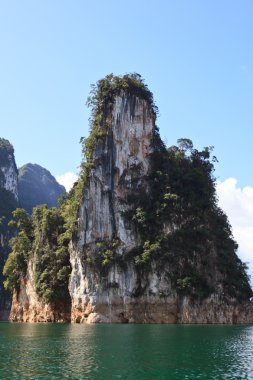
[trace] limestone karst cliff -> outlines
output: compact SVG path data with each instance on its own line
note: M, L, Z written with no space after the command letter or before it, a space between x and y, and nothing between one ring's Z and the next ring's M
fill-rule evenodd
M156 125L156 110L152 94L138 74L120 77L108 76L94 87L89 101L92 111L90 136L83 140L84 160L82 164L80 178L66 200L56 209L38 208L21 228L17 244L23 241L22 232L27 234L29 247L18 278L12 278L9 271L9 282L14 290L11 318L17 321L61 321L70 319L74 322L185 323L253 323L253 311L248 299L252 295L244 265L236 255L237 245L233 239L227 217L217 205L211 148L206 147L201 152L194 148L190 139L179 139L178 145L167 149L161 140ZM13 257L18 253L14 246Z

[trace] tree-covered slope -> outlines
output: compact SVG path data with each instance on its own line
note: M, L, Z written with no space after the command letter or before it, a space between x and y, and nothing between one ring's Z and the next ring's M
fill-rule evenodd
M37 206L41 204L46 204L50 207L54 207L57 206L57 200L60 195L65 193L65 189L64 186L60 185L48 170L36 164L28 163L20 168L18 177L19 181L19 198L20 206L25 209L28 213L32 212L33 207Z

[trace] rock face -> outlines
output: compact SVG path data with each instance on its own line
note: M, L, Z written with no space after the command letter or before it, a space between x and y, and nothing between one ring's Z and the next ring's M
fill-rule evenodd
M151 151L151 141L155 127L153 116L144 100L129 96L124 95L116 97L112 115L112 124L105 139L101 139L97 145L93 156L95 164L91 172L90 178L85 189L83 201L80 208L78 237L71 250L71 262L73 270L71 276L69 288L72 299L72 321L84 320L93 309L93 303L99 303L102 308L111 308L110 301L121 304L119 313L124 320L122 306L125 300L132 292L136 284L136 275L134 267L123 273L119 267L115 266L108 275L106 282L112 284L112 288L105 291L100 285L96 275L90 267L82 264L84 247L95 251L98 240L110 242L114 239L121 241L117 252L123 256L138 246L139 237L131 224L127 224L123 215L127 210L127 196L130 191L136 190L143 185L149 166L149 155ZM118 285L121 281L118 291L113 288L113 283ZM107 310L104 317L109 318Z
M0 141L0 221L0 292L0 320L4 320L8 319L10 309L11 299L9 292L6 291L3 286L3 279L2 270L9 253L8 241L13 235L13 231L8 227L8 223L12 216L12 211L18 206L18 173L15 161L14 150L9 141L1 138Z
M29 213L31 213L33 208L41 204L46 204L50 207L56 207L58 198L60 195L65 193L65 188L56 181L49 171L39 165L35 164L28 163L20 168L18 176L19 182L19 194L20 206L25 209Z

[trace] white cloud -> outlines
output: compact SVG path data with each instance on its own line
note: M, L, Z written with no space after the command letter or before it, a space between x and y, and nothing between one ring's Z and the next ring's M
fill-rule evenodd
M217 193L219 201L219 204L222 209L227 215L232 228L234 237L239 245L238 255L242 261L247 263L249 267L249 273L251 277L251 282L253 285L253 187L248 186L243 188L238 187L236 178L230 178L222 182L217 182Z
M75 181L76 182L78 178L78 177L75 173L71 172L66 172L65 174L56 176L56 180L59 181L57 182L64 186L67 191L69 191L72 187Z

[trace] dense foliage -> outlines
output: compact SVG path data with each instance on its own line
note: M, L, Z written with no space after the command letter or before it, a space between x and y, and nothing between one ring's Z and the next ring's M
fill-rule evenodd
M12 218L12 212L17 208L18 204L18 203L13 194L9 191L5 189L0 187L0 233L5 234L6 234L9 229L8 227L8 223Z
M54 208L48 208L45 204L35 208L31 217L22 209L15 210L13 214L14 218L12 222L18 229L18 235L11 239L11 243L12 251L4 267L4 274L8 277L5 282L5 286L10 289L18 288L27 271L28 260L32 259L35 269L35 284L37 294L41 297L44 302L54 302L69 299L68 288L68 282L70 271L70 267L68 249L69 240L66 236L65 222L60 209Z
M5 263L9 255L10 249L8 242L15 232L8 226L8 222L12 219L12 211L16 209L17 205L17 202L13 194L5 189L0 187L0 310L3 312L8 306L10 300L10 296L9 292L5 290L3 285L4 277L2 272Z
M12 238L10 241L10 243L12 250L5 264L4 268L3 273L7 278L4 284L6 288L11 290L16 287L20 284L20 280L25 276L27 268L27 262L29 258L32 246L33 235L32 234L32 225L31 221L29 217L23 209L17 208L13 213L14 220L10 222L10 226L17 227L19 231L17 236Z
M130 194L132 207L127 217L134 222L142 238L142 247L134 259L137 266L148 266L152 260L157 260L162 265L169 262L171 270L170 277L173 284L180 292L205 297L213 291L213 285L218 283L222 284L225 293L238 297L242 296L248 298L252 293L246 271L246 267L236 255L237 245L233 238L230 226L226 216L218 206L215 191L215 179L213 175L215 157L211 157L212 147L206 147L200 151L194 148L191 139L178 139L178 146L172 146L168 150L156 135L155 148L151 156L151 170L148 181L149 191L143 188L142 193Z

